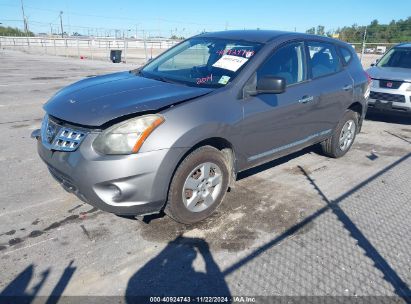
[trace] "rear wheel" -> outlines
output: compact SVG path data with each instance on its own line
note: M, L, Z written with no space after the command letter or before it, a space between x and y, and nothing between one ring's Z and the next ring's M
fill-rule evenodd
M197 149L188 155L181 163L177 169L171 183L168 195L168 201L165 208L165 213L176 221L187 224L191 224L202 220L212 214L222 201L227 191L229 179L229 165L227 160L223 153L217 149L210 146L205 146Z
M324 154L330 157L337 158L341 157L347 153L351 147L355 139L357 133L358 127L358 115L355 111L347 110L339 123L332 136L328 139L321 143L322 150Z

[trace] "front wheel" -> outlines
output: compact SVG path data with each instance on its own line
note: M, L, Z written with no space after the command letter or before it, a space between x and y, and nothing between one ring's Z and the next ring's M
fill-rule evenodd
M321 143L322 150L325 155L330 157L337 158L341 157L347 153L351 147L355 139L357 133L358 127L358 115L355 111L347 110L338 125L334 132L330 138Z
M171 182L168 197L168 201L164 210L166 214L178 222L186 224L191 224L203 220L213 213L222 201L228 188L229 176L230 171L228 162L223 153L219 150L210 146L205 146L197 149L188 155L181 163L177 169Z

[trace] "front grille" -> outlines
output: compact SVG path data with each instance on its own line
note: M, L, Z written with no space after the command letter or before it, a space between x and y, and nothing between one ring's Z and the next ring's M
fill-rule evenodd
M403 103L405 103L405 96L397 94L383 93L371 91L370 96L371 99L387 101Z
M65 151L74 151L82 141L85 135L86 134L79 131L70 129L69 128L61 127L61 128L57 136L55 137L53 145L53 149Z
M70 152L75 151L84 139L87 134L87 132L62 125L52 119L48 115L47 114L43 120L42 126L41 133L42 142L44 146L51 150Z
M379 80L379 83L381 88L393 89L397 89L404 83L401 81L383 80Z

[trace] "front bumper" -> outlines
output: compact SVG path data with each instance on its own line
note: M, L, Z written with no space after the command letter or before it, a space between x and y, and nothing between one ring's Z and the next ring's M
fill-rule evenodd
M393 111L398 112L411 113L411 92L401 89L392 89L373 87L371 89L370 97L368 100L368 107L374 109L382 111Z
M128 155L101 155L93 150L92 143L97 135L90 132L76 151L72 152L64 152L49 150L41 143L41 138L37 140L38 154L47 165L52 176L69 192L73 193L85 202L105 211L121 215L142 215L158 213L166 202L169 184L173 173L180 159L186 151L182 148L166 149Z

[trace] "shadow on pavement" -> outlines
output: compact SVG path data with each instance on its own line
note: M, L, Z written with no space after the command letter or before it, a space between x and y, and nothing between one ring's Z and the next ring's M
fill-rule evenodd
M34 301L39 291L46 281L50 273L50 268L42 272L40 280L37 284L30 288L30 284L34 278L33 276L34 272L34 265L31 264L3 289L0 294L0 303L30 303ZM72 267L73 261L71 261L64 271L59 280L53 289L49 297L42 303L51 304L57 303L72 277L77 267Z
M368 109L366 116L366 120L377 121L389 123L401 124L406 125L411 125L411 112L407 113L395 112L384 112L373 109Z
M24 270L11 282L4 289L0 294L0 301L4 297L10 298L10 300L14 297L23 297L26 303L32 302L38 293L38 292L45 282L50 272L50 268L41 273L41 278L39 282L29 290L29 285L33 278L34 270L34 265L32 264Z
M236 271L246 264L291 236L298 233L326 212L332 211L369 258L372 260L376 268L382 273L384 278L393 288L396 294L407 302L411 304L411 291L409 287L384 258L344 211L339 207L340 203L367 185L410 158L411 152L362 182L334 200L329 200L308 173L300 166L301 171L326 204L326 206L320 209L269 242L255 250L250 254L221 272L212 257L205 240L180 237L171 242L167 246L158 256L151 260L137 272L133 276L129 281L126 296L130 304L133 302L133 296L164 295L191 295L195 294L208 295L230 295L229 290L224 278ZM309 152L318 153L318 147L312 147L249 170L242 173L238 178L241 179L265 170ZM202 256L206 265L206 272L196 272L192 265L197 255L197 250Z
M407 143L411 144L411 140L408 139L403 137L403 136L398 135L388 131L385 131L385 133L390 134L390 135L402 140L403 141L407 142Z
M411 291L408 286L399 276L384 258L355 224L346 213L342 210L338 204L341 200L335 202L331 202L307 172L303 168L299 166L301 171L323 200L329 207L339 220L349 232L351 236L356 240L358 245L362 248L367 256L373 261L376 268L384 274L384 279L394 287L396 294L406 300L411 301Z
M361 189L374 180L405 161L411 157L411 152L385 168L381 170L372 176L331 202L324 194L318 186L305 170L301 166L300 169L327 205L304 219L304 220L290 228L274 239L260 247L250 254L236 263L224 270L223 275L227 276L281 242L287 238L295 234L326 212L330 210L334 213L343 224L345 228L349 231L351 236L356 240L358 244L365 252L368 257L373 261L376 268L384 274L384 279L392 285L397 295L406 301L406 303L411 303L411 291L407 283L403 281L395 271L366 237L356 226L347 215L339 206L342 201Z
M168 244L157 256L152 259L141 268L129 279L126 291L126 299L128 303L136 303L136 296L195 296L230 296L230 292L226 283L223 275L213 258L206 241L200 238L190 238L179 236ZM196 266L202 270L196 270L193 264L196 259ZM201 257L202 261L198 261L196 257Z

